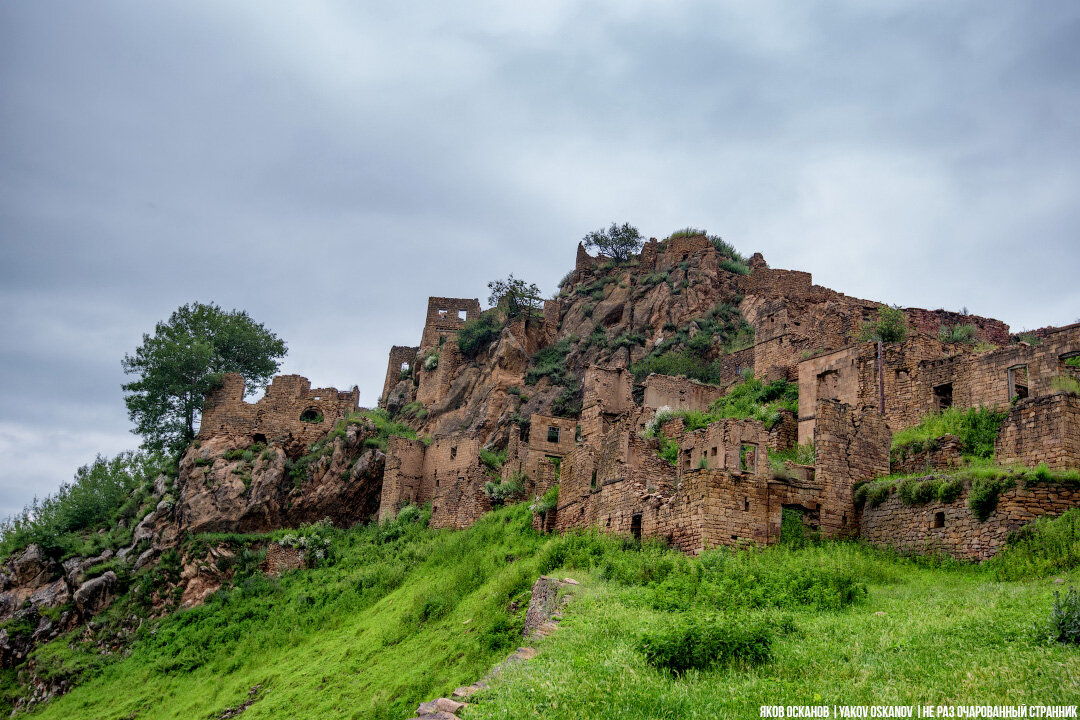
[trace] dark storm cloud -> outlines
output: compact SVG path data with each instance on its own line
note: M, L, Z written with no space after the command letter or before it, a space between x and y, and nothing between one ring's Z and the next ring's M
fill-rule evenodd
M909 305L971 309L1021 327L1068 323L1080 317L1080 291L1072 280L1078 260L1080 10L1068 3L756 2L551 2L534 7L503 3L9 3L0 8L0 324L4 386L0 401L0 515L51 489L80 463L135 445L122 407L120 359L177 306L197 299L245 309L290 342L284 371L306 374L318 385L360 386L363 402L375 403L389 345L416 343L428 294L486 298L486 281L513 272L550 290L570 266L578 237L612 220L629 220L656 237L689 223L722 234L745 252L762 251L773 266L811 270L816 281L850 294Z

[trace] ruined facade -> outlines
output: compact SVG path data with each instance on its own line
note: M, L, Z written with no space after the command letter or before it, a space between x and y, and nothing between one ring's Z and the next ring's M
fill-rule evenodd
M347 393L331 388L312 389L308 379L298 375L276 376L266 390L264 396L254 403L244 401L244 379L234 372L224 375L223 384L207 396L200 425L199 438L204 440L217 435L231 435L247 438L249 442L273 443L283 445L307 445L323 437L340 417L359 409L359 392L357 386Z
M946 470L961 464L959 439L949 437L890 459L891 434L943 408L988 406L1010 411L995 448L998 461L1063 469L1080 467L1080 398L1061 378L1080 378L1080 325L1040 331L1038 344L1012 343L1008 327L997 320L939 310L904 309L911 332L903 343L858 342L864 324L877 320L881 303L854 298L814 284L810 273L769 268L760 254L735 269L705 236L650 240L632 262L620 266L579 246L575 266L559 295L530 317L502 318L498 339L466 356L458 345L458 331L482 312L477 299L430 297L419 345L392 347L381 395L383 407L414 424L423 441L389 436L382 468L378 518L389 519L407 504L430 504L432 527L464 528L493 507L486 485L521 481L527 498L559 485L558 503L537 524L548 531L585 527L642 538L661 537L687 552L743 543L767 544L779 540L784 513L796 512L807 527L826 536L858 535L903 549L932 545L962 557L982 558L1022 519L1077 504L1071 493L1033 489L1004 499L994 525L973 524L956 503L945 509L948 533L925 520L931 508L856 508L855 485L896 472ZM202 433L301 445L322 438L336 419L356 408L357 391L313 390L298 376L277 377L264 398L253 404L243 402L242 380L232 376L208 399ZM745 345L707 348L716 385L656 373L635 381L632 365L681 326L688 338L701 331L704 317L735 318ZM798 382L799 412L781 411L768 428L752 419L723 419L690 431L678 416L654 429L657 410L704 412L736 382L751 375L762 380ZM611 350L601 363L597 353L529 378L538 351L564 340L572 344L592 334ZM984 349L938 341L939 328L971 323ZM814 444L814 465L779 464L769 457L800 443Z

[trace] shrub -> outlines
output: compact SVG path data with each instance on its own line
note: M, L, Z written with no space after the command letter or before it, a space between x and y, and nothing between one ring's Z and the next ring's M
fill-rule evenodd
M1005 547L985 564L996 579L1003 580L1023 580L1045 576L1053 573L1070 571L1080 566L1080 508L1072 508L1056 518L1045 517L1036 519L1010 535Z
M996 508L1000 493L1015 487L1015 481L1010 478L989 476L990 477L974 477L968 499L968 505L974 515L981 521L985 521Z
M969 457L982 458L989 458L993 456L995 442L1001 426L1007 416L1007 411L1000 411L987 407L961 409L949 408L926 417L919 424L899 431L893 437L892 450L902 452L908 449L917 452L921 451L922 444L948 434L956 435L960 441L962 454Z
M432 371L437 368L439 360L439 351L433 350L425 356L422 362L422 366L425 371Z
M668 239L695 237L703 237L707 235L707 231L690 227L688 227L675 231L668 236Z
M583 395L583 388L579 386L574 387L568 386L563 388L559 395L554 400L552 406L552 413L556 416L561 417L572 418L579 417L582 409Z
M482 464L487 467L490 474L497 474L504 464L506 459L507 452L505 448L499 451L484 448L479 451L479 457Z
M897 306L881 306L878 310L879 317L877 322L865 322L860 330L858 339L862 341L902 342L908 334L908 327L906 318L902 310Z
M556 484L551 487L541 496L535 497L530 507L531 511L537 515L542 515L556 509L558 505L558 500L559 486Z
M719 236L712 235L707 237L712 243L715 249L722 255L733 260L740 262L745 262L743 256L729 243L725 241Z
M0 523L0 556L4 556L37 542L47 554L60 558L79 551L82 541L77 533L90 529L113 529L120 520L127 520L130 528L150 496L150 484L166 462L162 456L143 453L123 452L111 459L99 455L93 463L79 467L71 482L62 484L56 493L41 500L36 499L20 513Z
M749 275L751 271L748 265L740 261L729 259L725 259L720 262L720 268L726 271L742 275Z
M458 345L463 355L469 358L473 358L482 350L486 348L499 337L502 327L494 313L483 313L477 318L467 322L458 332Z
M639 334L627 332L620 335L613 340L611 344L612 351L625 347L632 347L646 344L646 338Z
M970 345L974 345L977 341L977 329L972 323L966 323L952 326L942 325L940 328L938 338L942 343L957 343Z
M937 495L937 499L943 503L950 503L956 500L963 491L963 484L962 479L955 477L945 479L938 484Z
M1051 379L1050 385L1054 391L1080 394L1080 380L1069 375L1057 375Z
M486 483L483 490L484 494L491 502L495 506L500 506L506 503L507 501L524 497L524 487L525 475L521 473L516 473L510 478L500 482L490 481Z
M532 357L530 366L526 372L525 381L527 385L535 384L545 377L549 377L553 384L564 384L566 359L572 350L572 345L578 338L570 336L559 341L559 342L541 349Z
M1048 636L1051 640L1063 643L1080 644L1080 597L1075 588L1070 587L1064 599L1061 599L1058 592L1054 591L1054 602L1050 613L1048 625Z
M867 504L870 507L877 507L887 500L892 490L893 484L891 480L879 480L879 481L857 484L853 496L854 504L858 507L862 507Z
M770 657L772 637L768 629L761 623L751 623L733 618L697 617L687 613L669 625L648 630L642 634L637 647L651 666L678 675L692 669L703 670L739 662L754 665L765 663Z

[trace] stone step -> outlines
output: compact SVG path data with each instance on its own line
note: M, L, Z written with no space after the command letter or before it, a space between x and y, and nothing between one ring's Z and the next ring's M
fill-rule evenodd
M417 716L430 717L434 717L440 713L445 713L452 714L456 713L466 706L465 703L447 698L437 698L437 699L420 704L416 712Z

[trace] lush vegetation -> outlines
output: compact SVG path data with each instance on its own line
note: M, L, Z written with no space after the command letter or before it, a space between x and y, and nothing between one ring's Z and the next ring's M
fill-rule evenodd
M687 431L697 430L724 418L753 419L760 421L770 430L779 419L781 410L798 411L798 385L784 380L778 380L767 383L748 374L743 381L735 385L724 395L714 401L706 412L659 410L651 425L657 427L672 418L679 417L683 419ZM805 460L806 453L812 454L813 450L804 448L802 452Z
M126 452L109 459L100 456L92 463L79 468L71 482L62 484L57 492L41 500L36 499L20 513L0 524L0 557L6 557L32 543L38 543L47 555L59 561L75 555L90 556L99 554L107 548L118 548L129 543L133 526L152 508L154 479L164 471L175 475L176 469L159 455Z
M894 434L891 451L894 459L901 459L907 454L916 454L933 445L939 438L950 434L959 437L962 455L974 458L989 458L993 456L995 441L1008 412L988 408L948 408L938 413L929 415L918 424L901 430Z
M906 318L902 310L898 307L883 306L878 308L878 320L874 322L867 322L863 324L858 335L859 341L879 341L889 343L901 342L906 339L909 330Z
M539 287L534 283L527 283L523 280L515 278L511 273L505 280L495 280L488 283L490 294L488 301L490 305L500 307L505 313L507 318L527 317L538 313L543 303Z
M194 439L196 422L203 408L206 394L220 384L225 373L236 372L245 378L246 392L255 392L268 382L278 368L287 351L286 343L242 311L223 311L218 305L197 303L182 306L171 315L168 321L157 323L154 335L144 334L142 343L132 355L125 355L122 361L124 372L138 378L123 386L128 414L147 449L178 454Z
M649 354L630 368L639 382L652 373L685 377L713 384L722 383L722 355L747 347L753 342L753 329L743 319L736 306L728 303L720 303L705 315L695 319L655 346Z
M495 313L489 311L482 314L477 318L466 322L464 326L458 331L458 346L464 356L473 359L480 351L485 349L499 337L503 326L499 321Z
M628 718L756 716L759 705L811 701L823 704L969 704L1065 703L1080 667L1080 654L1059 640L1071 617L1070 594L1054 599L1053 576L1064 574L1075 584L1080 556L1080 509L1030 527L985 566L905 559L855 543L807 541L758 549L718 549L692 558L653 542L643 544L588 532L546 537L531 530L533 508L521 503L487 515L465 532L432 531L426 527L427 510L407 506L395 521L348 530L282 531L274 536L325 548L325 560L310 570L265 579L257 572L258 553L241 549L265 536L207 536L191 543L229 542L236 552L233 581L201 607L145 622L131 633L130 654L102 655L95 645L62 637L35 652L36 668L47 677L81 671L82 683L38 712L41 718L97 719L215 717L255 696L244 718L307 717L401 718L427 700L479 679L518 644L528 588L539 574L568 575L582 581L557 633L541 641L536 659L509 667L472 701L469 717L603 718L614 708ZM14 670L4 672L9 701ZM136 606L120 603L119 618Z
M978 339L977 327L970 323L965 323L952 326L944 325L940 327L938 338L940 342L971 345L975 345Z
M535 384L547 376L553 385L564 385L567 379L566 364L566 358L572 351L577 339L574 335L564 338L558 342L540 349L531 359L530 365L525 374L525 384L530 385Z

